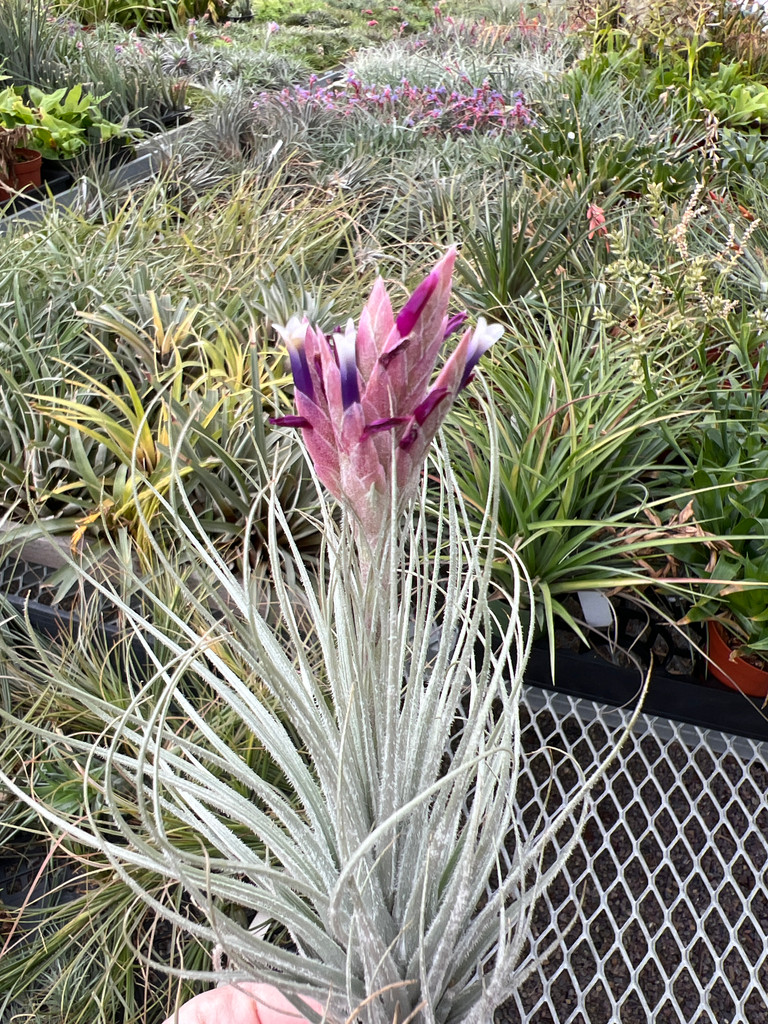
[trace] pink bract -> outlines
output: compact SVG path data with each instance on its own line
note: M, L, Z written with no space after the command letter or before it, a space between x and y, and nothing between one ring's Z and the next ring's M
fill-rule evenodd
M399 508L415 493L426 454L459 391L468 383L479 359L504 331L479 317L477 328L465 332L433 381L437 358L446 338L462 325L467 315L447 316L456 251L452 247L412 294L396 318L383 279L377 279L356 328L352 319L330 339L306 321L294 317L284 326L274 325L288 347L294 380L297 415L274 419L275 423L300 428L320 481L355 515L372 550L388 527L393 491Z

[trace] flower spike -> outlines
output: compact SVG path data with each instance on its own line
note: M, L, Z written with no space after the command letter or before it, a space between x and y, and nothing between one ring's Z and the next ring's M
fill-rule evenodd
M503 335L503 328L479 318L476 330L466 330L434 381L435 364L445 339L463 327L467 314L447 315L456 249L450 249L412 294L395 318L384 283L379 277L362 312L357 330L351 319L328 340L323 333L296 317L276 329L288 347L295 386L297 415L277 418L272 423L300 428L320 481L350 510L372 552L387 529L394 477L399 511L415 493L426 453L460 390L468 384L482 355Z

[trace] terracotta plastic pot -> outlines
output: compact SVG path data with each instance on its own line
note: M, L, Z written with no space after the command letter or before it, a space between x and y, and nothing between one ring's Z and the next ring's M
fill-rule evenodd
M13 173L10 181L0 180L0 201L6 201L14 195L7 186L15 190L27 190L41 185L41 170L42 158L40 153L32 150L18 149L16 153L18 158L12 168Z
M768 697L768 670L759 668L733 654L732 648L728 645L723 628L718 621L709 621L708 626L708 637L709 671L718 680L731 688L753 697Z

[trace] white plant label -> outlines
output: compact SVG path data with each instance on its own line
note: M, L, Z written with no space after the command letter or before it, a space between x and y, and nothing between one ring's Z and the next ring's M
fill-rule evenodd
M603 628L612 626L615 620L615 614L611 603L604 593L597 591L581 590L577 592L580 602L585 621L590 627Z

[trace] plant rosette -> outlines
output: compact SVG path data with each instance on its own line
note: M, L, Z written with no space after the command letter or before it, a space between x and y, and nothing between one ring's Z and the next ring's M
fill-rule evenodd
M234 985L197 997L170 1018L186 1024L280 1024L286 1001L311 1024L358 1021L362 1024L487 1024L545 951L529 940L534 906L560 873L587 820L589 790L603 776L634 721L634 716L607 756L527 838L517 828L522 750L518 701L530 645L521 605L532 598L523 568L513 574L503 623L492 608L501 591L490 576L497 555L518 564L514 552L496 538L500 497L498 432L491 406L485 404L491 477L486 519L472 532L439 428L502 328L479 319L476 329L462 330L467 314L448 315L455 249L450 249L395 314L382 279L378 278L356 324L352 319L329 337L298 315L276 329L288 348L296 412L277 421L301 432L315 477L323 542L321 579L298 558L295 571L305 597L299 614L278 541L278 529L297 556L299 547L274 493L268 505L269 564L279 610L279 632L261 614L249 570L235 576L205 536L191 506L178 521L179 537L205 591L190 588L151 535L152 552L195 615L187 621L164 603L165 587L144 589L129 558L118 589L72 564L125 618L128 642L141 644L151 670L128 707L119 711L99 698L100 741L66 738L100 773L94 782L107 796L109 821L43 804L0 768L6 790L82 843L102 851L126 880L136 868L181 881L207 920L189 918L159 904L132 875L130 885L155 910L225 953L227 966L208 977ZM279 771L279 785L263 776L210 725L210 693L223 703ZM255 911L291 938L290 947L243 923ZM239 994L250 982L271 986L255 1005ZM113 780L138 780L135 793L114 798ZM63 685L74 659L64 650L54 672ZM134 588L144 596L150 615L122 598ZM460 338L437 372L439 352L455 332ZM95 651L95 671L102 672L101 652L81 636L82 648ZM167 495L153 487L153 497L170 512ZM252 517L242 541L250 550ZM189 726L179 733L179 708Z

